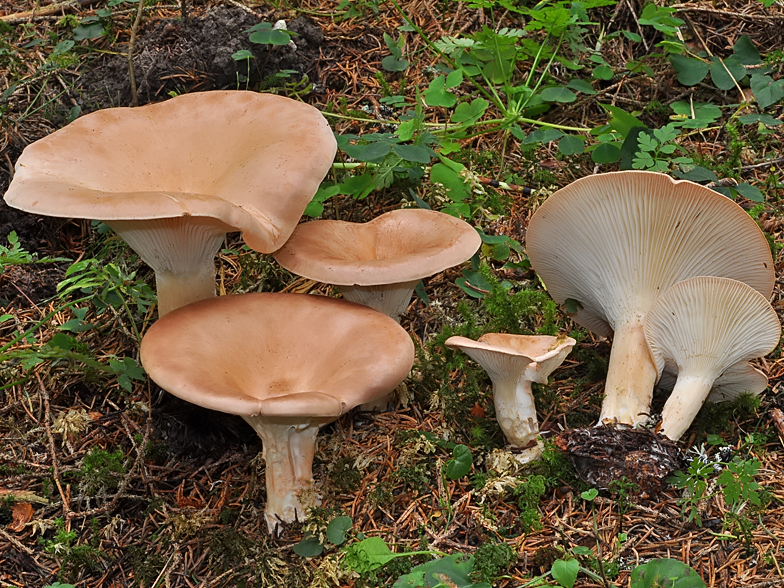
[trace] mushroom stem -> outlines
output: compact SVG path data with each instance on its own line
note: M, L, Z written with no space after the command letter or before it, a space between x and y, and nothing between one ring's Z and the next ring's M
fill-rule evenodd
M419 280L414 281L384 285L366 286L338 286L341 292L346 300L370 307L389 316L400 323L400 316L405 313L411 299L414 290Z
M539 429L531 382L524 374L519 377L501 377L488 371L491 376L496 417L500 427L512 447L522 448L527 450L519 460L525 462L532 461L541 457L541 447L537 440Z
M643 421L649 416L650 406L654 387L658 374L655 364L651 356L645 339L642 320L636 320L620 325L615 328L605 387L605 394L599 419L599 423L620 423L633 425Z
M707 398L716 379L715 374L697 374L693 375L681 372L678 376L674 389L665 404L662 412L661 433L673 440L678 440L689 427Z
M290 523L306 519L308 509L320 505L321 501L313 489L312 464L316 447L316 439L319 429L319 424L298 422L294 419L279 418L273 419L258 415L243 417L254 429L263 441L263 455L266 466L266 475L267 505L265 511L265 517L270 533L276 537L276 530L281 522Z
M111 221L106 223L155 271L158 300L158 313L160 317L182 306L215 296L215 270L214 259L229 228L214 219L205 217L197 218L187 216L182 217L140 221Z

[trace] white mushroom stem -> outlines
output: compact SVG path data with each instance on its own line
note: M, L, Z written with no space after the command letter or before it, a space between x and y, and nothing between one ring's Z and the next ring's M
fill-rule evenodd
M177 217L142 221L111 221L106 223L155 271L159 318L179 307L215 296L215 268L214 259L222 244L228 227L212 218Z
M491 374L491 379L493 383L493 392L496 415L499 425L512 446L524 448L531 444L539 434L539 429L531 383L526 377L501 377Z
M304 520L307 516L307 510L322 503L313 490L312 465L316 447L316 439L319 429L319 424L296 422L296 419L276 418L267 418L257 415L243 417L254 429L262 439L266 473L267 506L265 512L265 518L270 532L274 537L280 522L289 523Z
M599 420L600 423L620 423L633 425L645 420L649 415L653 389L658 376L658 371L648 349L641 320L635 320L618 325L614 333L605 388L605 395Z
M338 287L346 300L370 307L389 316L400 323L401 314L404 314L409 304L414 290L419 280L386 285L366 286L342 286Z
M716 379L717 374L696 373L692 374L681 372L678 376L675 386L662 411L662 422L661 433L673 440L678 440L689 427L707 398Z

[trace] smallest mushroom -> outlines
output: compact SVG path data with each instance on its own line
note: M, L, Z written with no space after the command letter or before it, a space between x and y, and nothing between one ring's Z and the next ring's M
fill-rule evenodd
M542 445L538 439L539 428L531 382L546 384L549 376L564 360L576 342L573 338L562 336L557 337L501 334L487 333L475 341L466 337L454 336L446 340L445 345L452 349L460 349L483 367L492 380L494 402L497 420L509 443L523 451L516 456L522 464L532 461L541 457Z
M459 264L471 258L481 245L481 238L476 230L467 223L444 213L421 209L401 209L386 213L364 224L329 220L311 221L298 226L284 246L273 255L279 264L293 273L313 280L338 286L346 299L378 310L398 321L407 308L416 284L422 279Z
M664 407L662 414L661 432L671 439L678 440L691 424L717 381L725 374L724 393L735 393L747 386L750 392L759 388L759 373L746 362L770 353L780 341L781 328L776 313L763 295L744 283L727 278L702 276L681 281L669 288L654 304L646 316L644 327L645 337L660 376L667 364L676 365L678 373L676 384ZM726 375L731 369L732 377Z

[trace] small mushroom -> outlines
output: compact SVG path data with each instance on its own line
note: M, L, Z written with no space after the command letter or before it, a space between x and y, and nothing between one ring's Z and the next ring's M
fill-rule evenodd
M386 395L405 379L414 362L414 345L405 330L388 317L369 308L346 301L311 295L265 293L225 296L191 304L167 314L148 330L141 344L141 362L153 380L170 393L200 406L242 416L261 436L266 467L267 503L265 518L272 534L279 523L305 519L308 506L321 504L313 489L312 465L318 429L359 404Z
M507 439L512 446L523 450L517 457L523 464L541 457L542 443L538 440L539 428L531 382L546 384L549 376L563 361L576 343L574 339L564 336L555 337L549 336L517 335L487 333L475 341L466 337L454 336L446 340L445 345L452 349L460 349L483 367L492 380L494 402L497 421Z
M213 91L182 95L163 102L136 108L113 108L90 113L27 147L16 164L16 172L4 199L10 206L41 215L102 220L114 229L156 273L160 316L180 306L216 295L214 258L228 231L241 230L247 245L260 252L273 252L287 240L332 162L337 145L332 132L319 110L300 102L274 95L242 91Z
M372 307L397 320L405 312L416 284L422 279L468 260L481 247L481 237L468 223L443 213L421 209L401 209L386 213L364 224L329 220L313 221L300 224L283 247L273 255L279 264L293 273L313 280L338 286L345 299Z
M730 279L704 276L684 280L672 286L653 304L646 316L644 330L658 373L662 373L667 362L676 365L678 372L676 384L663 409L661 432L672 440L678 440L690 425L716 382L727 370L732 369L735 376L731 388L728 383L726 390L744 388L746 384L737 380L747 375L749 388L753 388L760 381L754 370L747 362L773 351L779 341L781 330L777 315L764 296L746 284Z
M571 300L579 310L572 316L576 322L600 335L613 338L600 421L635 424L647 418L657 371L646 344L643 329L644 316L659 296L675 283L690 277L716 275L745 282L766 297L773 293L774 269L767 241L757 225L743 209L726 197L693 182L675 181L663 174L639 171L624 171L590 176L580 179L550 196L531 218L526 236L526 249L532 265L559 305Z

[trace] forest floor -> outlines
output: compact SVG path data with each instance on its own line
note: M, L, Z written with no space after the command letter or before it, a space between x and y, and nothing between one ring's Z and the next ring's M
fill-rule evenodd
M554 560L580 562L576 586L629 586L632 568L655 558L675 558L696 569L708 586L758 588L784 586L784 429L776 429L776 409L784 409L784 359L779 348L757 364L769 377L769 389L758 399L705 408L679 444L682 454L713 457L720 446L733 448L715 468L680 466L693 487L691 496L667 478L650 481L631 463L594 495L585 479L620 462L599 440L588 450L593 462L568 457L553 443L563 431L596 423L611 344L578 326L548 302L523 252L530 214L547 196L582 176L620 168L589 151L605 130L616 151L627 138L621 128L601 129L616 107L653 130L676 120L695 119L649 150L660 171L684 170L674 158L682 154L717 175L717 183L756 219L771 243L777 276L772 305L782 317L784 188L778 172L784 140L780 82L784 65L784 7L781 2L703 1L678 4L646 21L639 0L608 4L587 2L591 24L569 24L542 85L575 90L564 98L534 102L516 128L484 128L481 121L500 117L494 102L474 120L476 131L441 135L429 145L471 170L474 182L461 200L422 177L416 161L398 159L388 181L357 172L353 177L372 182L373 191L353 190L349 172L337 166L327 178L346 189L323 200L321 217L362 222L415 201L459 213L487 234L480 272L458 267L424 280L424 296L414 297L401 323L417 343L417 362L395 410L379 414L351 412L321 430L313 471L323 501L307 523L287 525L272 539L262 516L266 498L261 442L241 418L196 408L160 390L139 368L139 341L128 321L143 334L157 316L145 293L154 287L154 275L122 242L91 220L39 217L0 205L0 588L70 584L77 587L406 586L405 573L440 554L465 554L472 569L470 583L442 575L444 586L570 585L569 578L551 571ZM178 94L216 89L262 90L300 99L324 111L337 135L359 136L395 132L405 108L421 104L425 122L440 123L453 112L448 88L426 94L447 63L431 44L442 37L478 40L484 31L521 30L533 18L512 2L427 0L351 1L188 0L186 17L175 2L146 2L134 44L138 104L158 102ZM22 149L75 119L98 109L132 105L127 54L137 3L78 0L57 4L5 0L0 11L0 191L6 192ZM442 347L446 335L502 330L520 332L562 331L578 336L578 346L547 384L534 388L546 450L542 462L517 466L494 419L491 382L480 368ZM283 291L338 296L337 290L290 274L231 234L217 259L221 293ZM491 83L507 89L548 66L526 43L552 51L559 17L578 14L571 3L555 1L551 24L505 39L517 49L488 56L471 48ZM687 86L666 55L678 42L703 58L745 56L735 83L722 90L721 72ZM346 552L368 537L380 537L393 552L425 551L372 569L350 565ZM57 289L73 261L94 259L99 285L64 296ZM248 28L284 19L298 48L250 42ZM455 444L468 446L473 463L465 475L446 476ZM451 89L466 110L485 94L458 84ZM557 135L535 136L534 130L565 130L581 136L579 148ZM362 160L362 151L341 142L340 162ZM341 515L352 519L345 538L327 525ZM652 411L660 411L667 394L656 392ZM676 110L678 101L691 105L686 117Z

